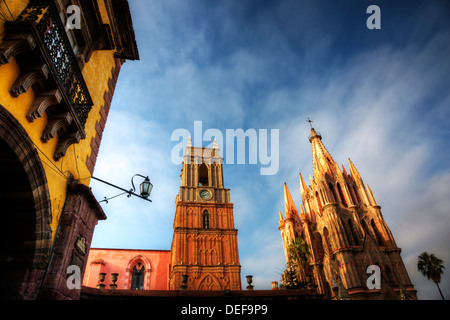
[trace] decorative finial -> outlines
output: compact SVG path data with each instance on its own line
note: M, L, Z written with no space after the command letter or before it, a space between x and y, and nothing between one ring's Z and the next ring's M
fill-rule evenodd
M307 123L308 121L312 130L313 128L311 123L314 122L308 118Z
M190 135L188 139L187 147L192 147L192 143Z

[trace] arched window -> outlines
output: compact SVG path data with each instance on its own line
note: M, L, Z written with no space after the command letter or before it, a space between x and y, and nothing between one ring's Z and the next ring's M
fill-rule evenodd
M377 241L380 246L383 246L384 244L383 238L374 220L372 218L371 223L371 225L376 237Z
M357 188L353 185L353 187L354 193L356 197L357 203L360 203L361 202Z
M320 192L321 199L322 205L325 205L327 203L326 199L327 199L324 194L324 190L321 189Z
M364 230L364 231L366 234L370 234L370 232L368 228L367 224L365 220L360 221L362 222L362 226Z
M315 246L317 249L318 257L320 261L322 261L324 257L324 249L323 245L322 238L319 232L315 232L313 238Z
M325 246L324 246L326 249L328 254L331 256L332 252L332 249L329 237L329 234L327 229L326 226L323 230L323 239L325 243Z
M203 218L203 228L208 229L209 227L209 214L207 210L204 210L202 218Z
M330 191L331 197L330 201L333 202L337 202L336 199L334 192L334 188L331 182L328 183L328 184Z
M348 233L347 227L345 223L344 222L340 216L339 219L339 220L341 224L344 229L345 238L346 238L348 246L349 245L351 245L351 239Z
M143 290L144 288L144 283L145 269L144 265L140 262L139 262L134 266L133 270L131 282L131 290Z
M199 166L198 173L198 181L200 186L208 186L209 184L208 169L205 163L204 162Z
M316 203L319 213L322 214L322 202L318 192L316 191L315 195L316 197Z
M385 271L388 281L391 285L395 285L396 283L395 279L391 270L389 267L390 266L385 266Z
M357 234L353 224L351 218L348 219L348 223L350 230L350 231L353 237L354 243L354 244L358 246L359 244L359 240L357 236Z
M337 182L337 187L339 194L340 197L343 205L346 207L348 207L347 202L342 189L341 185L338 183Z

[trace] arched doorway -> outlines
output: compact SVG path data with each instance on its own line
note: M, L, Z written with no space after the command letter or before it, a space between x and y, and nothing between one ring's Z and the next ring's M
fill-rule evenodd
M1 217L0 232L1 236L0 253L0 279L1 299L35 299L49 258L51 244L51 206L46 177L40 159L34 146L27 133L18 122L4 107L0 105L0 198L1 204L0 211Z

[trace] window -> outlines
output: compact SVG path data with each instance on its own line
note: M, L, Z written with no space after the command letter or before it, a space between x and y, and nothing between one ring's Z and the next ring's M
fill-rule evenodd
M370 233L366 222L365 220L362 220L362 226L366 234Z
M356 198L358 204L359 203L361 202L358 191L354 185L353 188Z
M318 201L318 205L320 206L320 209L323 205L321 197L320 197L318 192L316 190L316 197Z
M350 230L350 231L353 237L354 244L358 246L359 244L359 240L352 222L351 218L348 219L348 223Z
M315 195L316 197L316 203L319 213L322 214L322 202L318 192L316 191Z
M330 190L331 196L331 197L330 201L334 203L335 201L336 203L336 196L335 198L334 188L331 182L329 182L328 185Z
M324 257L324 249L323 244L322 237L319 232L315 232L313 238L314 243L317 249L318 255L319 260L322 261Z
M340 216L339 219L339 220L341 224L344 229L345 237L349 246L350 245L353 243L351 243L351 239L348 233L347 227L345 223L344 222Z
M377 241L380 246L383 246L384 244L383 237L378 228L378 226L373 219L371 221L371 225L374 231L376 238Z
M141 262L139 262L134 266L133 270L131 284L131 290L143 290L144 288L144 282L145 268Z
M203 213L203 228L208 229L209 227L209 214L207 210L206 209Z
M208 173L208 169L205 163L203 163L199 166L198 177L199 182L198 180L200 186L208 186L209 184Z
M338 183L337 182L337 187L339 194L340 197L343 205L346 207L348 207L346 198L345 197L342 189L340 184Z
M395 279L391 270L389 267L390 266L385 266L385 271L388 281L391 285L395 285L396 283Z
M329 237L329 234L327 228L323 228L323 241L325 242L325 246L324 246L326 249L328 254L331 256L332 252L332 249Z

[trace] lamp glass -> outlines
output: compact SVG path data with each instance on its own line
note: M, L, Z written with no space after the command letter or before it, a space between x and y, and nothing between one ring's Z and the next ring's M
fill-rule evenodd
M145 198L147 198L149 197L152 190L153 186L149 179L148 180L148 176L140 185L141 196Z

